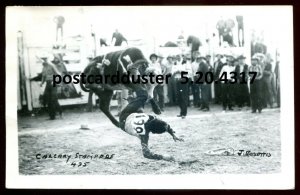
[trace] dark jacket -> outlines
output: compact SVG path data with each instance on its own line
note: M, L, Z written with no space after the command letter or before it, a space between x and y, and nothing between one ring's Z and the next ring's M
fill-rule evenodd
M235 67L235 71L237 75L237 78L238 82L242 81L242 74L241 76L240 72L241 74L240 65L239 65ZM247 82L248 72L249 67L246 63L244 66L244 68L242 72L246 73L245 74L245 79Z
M198 82L202 82L205 83L205 76L209 70L209 68L207 64L208 63L206 63L202 61L203 62L200 62L198 70L198 72L201 72L203 74L201 79L198 80Z

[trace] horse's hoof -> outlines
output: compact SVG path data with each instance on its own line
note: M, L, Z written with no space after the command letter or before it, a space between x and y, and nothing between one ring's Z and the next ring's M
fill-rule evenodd
M163 113L159 110L154 110L154 113L158 115L162 114Z

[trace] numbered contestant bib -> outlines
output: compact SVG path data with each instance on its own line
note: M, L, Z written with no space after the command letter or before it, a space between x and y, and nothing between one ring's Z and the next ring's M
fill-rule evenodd
M146 133L144 124L148 121L149 117L149 116L143 113L131 113L127 118L125 124L125 130L128 134L139 137L139 135L145 135L145 133Z

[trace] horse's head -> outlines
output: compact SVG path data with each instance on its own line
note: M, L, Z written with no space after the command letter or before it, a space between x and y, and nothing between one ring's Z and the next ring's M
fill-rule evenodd
M93 78L95 78L95 76L100 74L100 71L98 66L102 63L103 56L99 56L95 58L87 65L87 66L82 73L83 75L84 73L85 77L81 76L80 79L80 86L83 91L88 92L97 88L97 84L95 83L88 83L87 81L87 77L91 75L93 75L92 79Z
M146 60L140 62L139 71L141 75L147 74L147 70L149 67L149 62Z

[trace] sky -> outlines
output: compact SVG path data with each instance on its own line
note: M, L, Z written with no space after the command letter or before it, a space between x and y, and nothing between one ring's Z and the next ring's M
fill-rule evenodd
M278 27L282 21L276 10L276 7L268 9L246 7L222 7L192 6L178 7L174 6L170 7L145 7L137 6L135 7L13 7L20 10L16 13L19 17L15 16L14 20L17 20L17 26L28 33L31 41L45 39L44 36L38 37L35 35L46 35L49 42L55 39L55 24L53 20L54 17L60 15L64 16L66 20L65 25L65 35L70 36L78 34L86 34L90 32L91 26L98 36L110 40L113 32L116 28L129 39L148 39L155 37L160 42L166 42L170 40L175 40L182 30L186 36L192 34L201 37L208 36L216 31L215 25L217 20L222 17L235 19L236 15L240 14L244 15L245 21L249 28L263 29L268 35L269 39L279 37Z
M134 40L141 39L151 49L160 45L164 45L168 41L175 41L182 31L186 37L189 35L195 35L204 43L206 38L211 38L213 33L217 34L216 23L221 17L224 19L230 18L234 20L236 15L244 15L245 37L247 44L250 43L250 33L254 28L259 35L263 30L265 39L264 42L272 48L280 48L282 44L286 41L283 35L282 26L285 26L288 21L280 14L291 7L265 6L256 7L252 6L245 7L239 6L184 6L180 7L176 6L146 6L148 7L138 6L113 7L107 6L100 7L94 6L84 7L76 6L67 7L63 6L59 7L55 6L49 7L44 6L26 7L7 7L8 16L6 21L10 31L9 35L15 34L19 30L23 31L25 42L27 46L51 46L55 43L56 25L53 19L56 15L65 17L64 32L65 41L72 40L67 38L81 34L86 38L84 42L89 46L93 44L90 34L92 28L96 35L98 44L100 38L106 38L108 43L110 44L113 32L117 29L129 40ZM235 42L237 39L237 28L232 29Z

